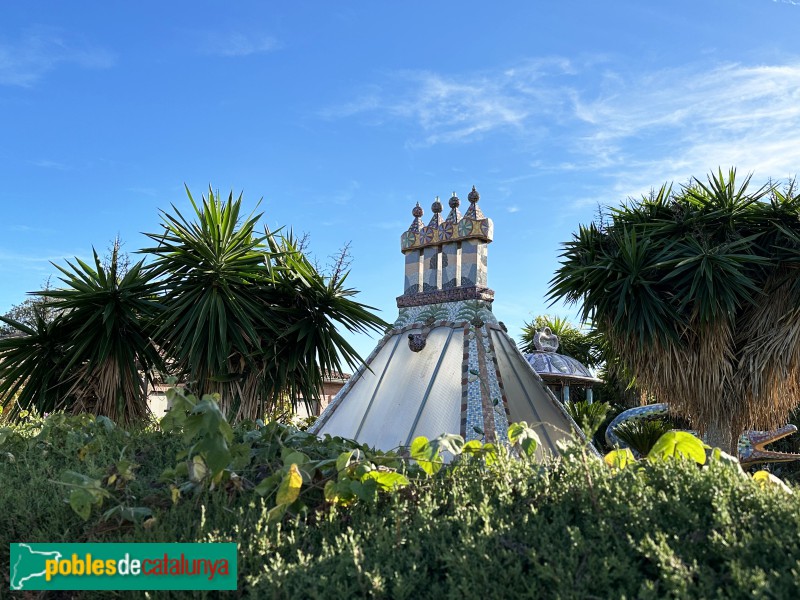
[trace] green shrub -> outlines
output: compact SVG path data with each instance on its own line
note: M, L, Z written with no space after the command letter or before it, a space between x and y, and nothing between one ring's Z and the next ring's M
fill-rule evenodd
M274 496L262 496L246 486L194 484L173 503L172 491L178 480L161 478L164 471L175 468L176 456L186 448L183 436L150 429L124 430L97 419L56 415L43 422L33 422L0 432L0 563L8 564L9 542L237 542L239 546L239 596L255 598L331 598L354 597L401 598L526 597L542 598L793 597L800 572L800 494L762 485L742 474L737 465L713 460L702 468L690 460L641 461L622 469L612 469L577 445L566 450L562 459L542 465L526 460L510 460L502 452L461 458L448 467L429 468L430 474L410 465L406 472L410 483L390 493L375 494L345 507L325 502L321 489L304 490L305 511L288 510L276 521ZM153 518L141 520L101 516L111 500L84 520L63 501L70 491L58 482L67 469L101 480L105 488L122 456L137 464L135 478L111 493L117 501L151 509ZM287 446L317 461L337 450L358 447L341 439L320 440L289 428L267 425L242 476L253 484L283 469ZM195 598L199 593L150 593L150 597ZM233 428L232 446L245 440L247 427ZM109 592L84 592L79 598L108 598ZM8 590L8 570L3 570L0 589ZM417 456L430 455L430 445L416 448ZM141 597L119 592L117 597ZM227 597L208 592L204 597Z

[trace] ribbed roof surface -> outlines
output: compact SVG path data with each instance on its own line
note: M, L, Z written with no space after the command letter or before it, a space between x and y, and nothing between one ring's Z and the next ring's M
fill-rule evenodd
M599 382L600 380L594 377L587 367L575 359L571 357L553 352L544 351L540 351L524 355L527 361L541 377L555 376L565 379L588 380Z

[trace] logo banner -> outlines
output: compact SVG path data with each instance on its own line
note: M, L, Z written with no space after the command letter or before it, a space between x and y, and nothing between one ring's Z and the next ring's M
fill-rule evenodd
M237 543L16 543L10 545L10 590L237 590Z

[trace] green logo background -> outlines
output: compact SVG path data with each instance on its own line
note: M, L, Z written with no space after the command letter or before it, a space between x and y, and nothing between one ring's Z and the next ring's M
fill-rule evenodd
M237 543L210 544L196 543L90 543L78 544L17 543L10 545L10 590L237 590ZM228 575L222 575L218 571L210 581L209 574L183 575L103 575L55 575L47 582L45 574L46 560L71 560L74 553L82 560L89 553L93 560L123 559L127 553L131 560L163 560L165 553L171 561L180 559L182 554L190 567L194 559L205 559L213 562L224 559L228 561Z

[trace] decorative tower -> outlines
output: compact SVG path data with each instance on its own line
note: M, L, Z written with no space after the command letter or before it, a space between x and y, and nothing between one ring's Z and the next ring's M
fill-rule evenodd
M450 213L442 219L443 207L437 196L431 207L433 215L427 226L419 203L412 209L413 221L399 242L405 259L404 293L396 299L400 314L393 326L312 427L312 433L344 436L385 450L408 445L419 435L433 438L445 433L460 433L466 440L477 439L494 443L508 443L508 423L524 420L536 428L543 443L536 455L558 454L557 441L572 434L583 435L553 394L549 391L492 313L493 291L488 288L488 245L493 240L493 223L479 208L480 196L474 186L468 196L469 206L463 217L459 210L460 201L454 191L449 201Z

